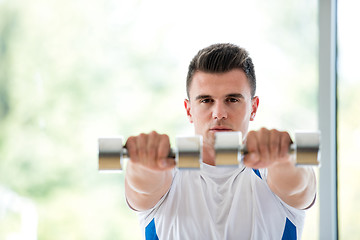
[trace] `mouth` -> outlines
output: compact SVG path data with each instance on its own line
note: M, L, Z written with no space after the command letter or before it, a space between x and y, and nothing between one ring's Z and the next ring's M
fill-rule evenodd
M232 129L224 126L215 126L217 127L213 127L209 129L209 131L214 132L222 132L229 131L233 131Z

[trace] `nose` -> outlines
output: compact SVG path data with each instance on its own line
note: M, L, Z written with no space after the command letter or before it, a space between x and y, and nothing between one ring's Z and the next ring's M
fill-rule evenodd
M214 119L220 120L221 119L226 119L228 117L226 107L223 103L219 102L218 102L214 104L213 107L212 115Z

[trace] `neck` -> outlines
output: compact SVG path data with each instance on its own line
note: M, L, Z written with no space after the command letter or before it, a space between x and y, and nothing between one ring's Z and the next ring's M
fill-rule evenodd
M212 147L208 147L204 146L203 149L202 159L203 163L205 163L209 165L216 166L215 159L215 154L216 156L215 149Z

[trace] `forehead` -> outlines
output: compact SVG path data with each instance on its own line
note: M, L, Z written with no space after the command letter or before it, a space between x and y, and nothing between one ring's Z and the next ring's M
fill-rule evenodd
M189 91L190 98L193 99L200 95L208 95L216 97L220 97L235 93L239 93L246 97L250 95L250 85L248 80L243 70L239 69L235 69L225 73L209 73L198 71L193 75L193 79Z

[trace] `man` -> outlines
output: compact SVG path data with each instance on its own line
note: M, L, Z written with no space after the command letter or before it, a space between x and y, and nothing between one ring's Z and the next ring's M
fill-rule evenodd
M294 158L287 153L291 140L288 133L263 128L258 131L248 131L249 122L254 120L259 104L259 98L255 96L256 84L253 62L245 50L231 44L216 44L199 51L190 63L187 79L187 90L188 98L183 102L190 122L194 124L195 133L203 136L203 162L200 170L179 171L175 166L174 160L167 158L170 146L168 136L153 132L129 138L126 145L131 157L127 167L125 182L126 197L130 207L139 212L140 221L146 239L296 239L300 239L304 221L304 209L311 207L316 195L316 180L312 168L295 168ZM239 168L223 167L216 167L214 144L214 133L221 131L242 131L249 153L245 156Z

